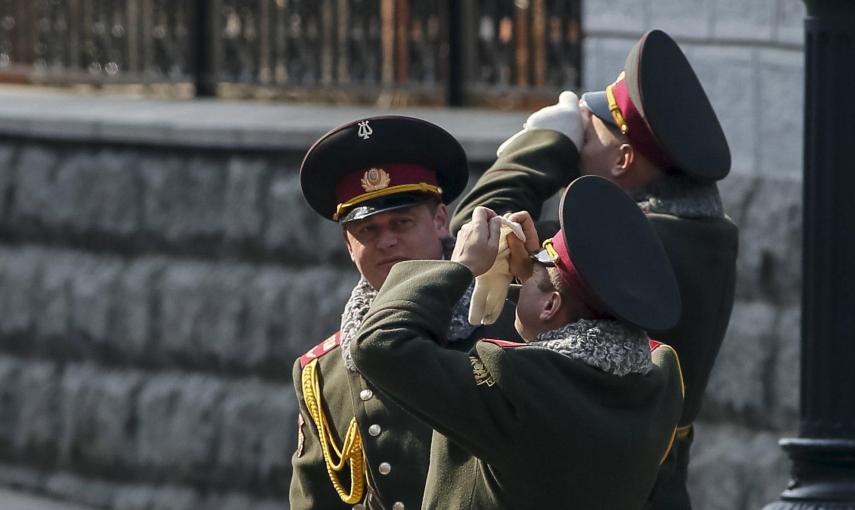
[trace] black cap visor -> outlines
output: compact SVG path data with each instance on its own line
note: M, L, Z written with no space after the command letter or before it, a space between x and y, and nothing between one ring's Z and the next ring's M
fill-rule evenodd
M584 106L594 115L607 124L612 126L617 127L613 117L609 108L609 104L607 95L605 91L600 91L596 92L588 92L582 95L582 101Z
M432 197L439 201L440 197L434 194L422 192L404 192L376 198L357 204L339 219L339 223L343 224L354 221L364 219L376 214L418 205L430 201Z

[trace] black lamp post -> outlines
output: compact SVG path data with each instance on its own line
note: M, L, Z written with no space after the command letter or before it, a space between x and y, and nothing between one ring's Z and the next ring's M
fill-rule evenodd
M855 26L855 2L848 0L804 0L807 7L806 31L803 208L803 276L801 348L801 416L799 437L783 439L780 444L793 461L792 479L778 501L767 505L764 510L855 510L855 194Z

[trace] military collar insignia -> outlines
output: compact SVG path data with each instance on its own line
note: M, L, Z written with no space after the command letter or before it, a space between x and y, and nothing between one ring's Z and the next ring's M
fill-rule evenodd
M388 187L391 180L390 175L383 168L371 168L365 172L360 182L363 189L367 192L377 191Z
M366 121L362 121L358 123L358 130L357 135L364 140L368 140L373 133L373 129L370 126L367 120Z

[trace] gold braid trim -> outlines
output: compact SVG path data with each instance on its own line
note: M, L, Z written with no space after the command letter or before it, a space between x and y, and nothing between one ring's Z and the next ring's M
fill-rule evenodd
M310 361L303 369L301 381L304 398L311 418L317 428L327 472L335 490L345 504L355 504L361 501L364 495L364 460L361 436L355 418L351 419L340 449L332 436L327 418L318 399L321 394L317 371L317 359ZM348 463L350 467L351 486L348 493L339 479L338 474ZM334 462L332 452L338 460Z
M332 218L335 222L343 215L348 208L358 204L372 199L399 193L408 192L430 192L441 195L443 190L440 187L426 183L418 183L416 184L405 184L393 186L378 190L367 192L352 198L349 200L338 204Z
M628 125L625 120L617 103L613 88L617 84L625 77L625 72L621 72L616 81L612 84L606 87L606 93L610 112L616 125L620 128L621 133L625 135L628 133L629 129Z

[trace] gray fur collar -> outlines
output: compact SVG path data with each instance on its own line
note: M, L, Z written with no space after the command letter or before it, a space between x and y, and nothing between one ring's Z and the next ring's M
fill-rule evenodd
M541 333L529 345L542 347L581 361L588 365L617 376L624 376L631 373L647 374L652 368L652 363L647 335L644 331L614 320L589 320L583 319L557 329Z
M632 193L634 199L645 213L656 213L667 214L685 218L720 218L724 216L724 212L719 192L715 182L703 183L681 174L668 176L643 190Z
M342 315L340 328L341 336L341 352L347 368L352 371L356 370L351 354L351 346L357 332L369 308L378 293L364 277L360 277L346 304ZM448 343L463 340L469 337L477 327L469 324L468 319L468 312L474 286L474 280L453 308L451 319L446 336ZM450 258L454 245L454 238L445 238L443 242L444 259Z

